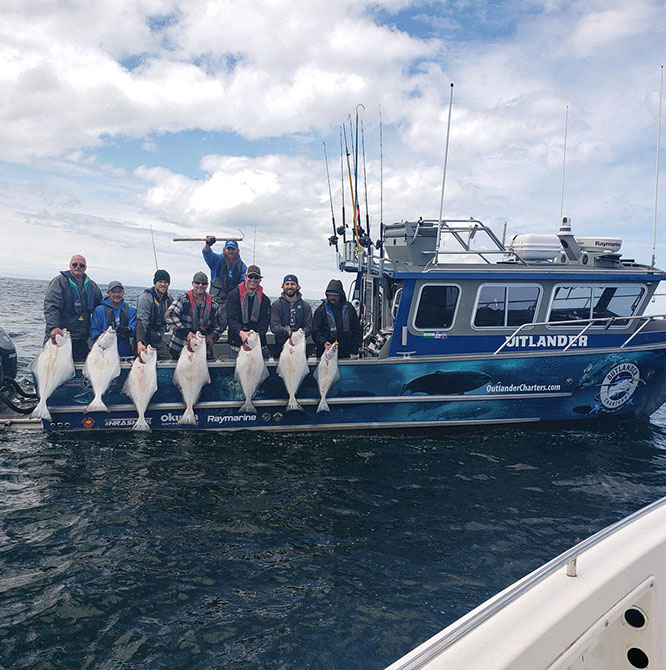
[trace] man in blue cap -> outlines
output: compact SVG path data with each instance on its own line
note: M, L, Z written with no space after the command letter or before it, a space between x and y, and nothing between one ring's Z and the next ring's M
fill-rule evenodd
M207 236L205 244L202 251L204 259L211 272L211 282L209 292L212 297L218 304L220 310L226 311L226 302L228 294L242 283L247 272L247 267L240 257L238 241L232 240L226 240L222 254L214 253L211 248L217 240L215 236Z
M271 310L270 327L275 336L275 346L272 354L277 360L285 343L292 333L301 328L305 331L306 338L310 336L312 328L312 310L309 304L303 300L297 276L293 274L289 274L284 277L282 287L283 291L279 299L271 304Z

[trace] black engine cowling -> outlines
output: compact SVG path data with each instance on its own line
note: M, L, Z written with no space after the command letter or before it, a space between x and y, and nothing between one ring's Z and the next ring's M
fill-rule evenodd
M12 379L16 379L18 362L16 349L11 339L4 330L0 326L0 382L7 377Z

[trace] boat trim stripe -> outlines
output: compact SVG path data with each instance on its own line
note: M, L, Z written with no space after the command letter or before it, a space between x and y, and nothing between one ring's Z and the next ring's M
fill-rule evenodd
M551 392L547 393L528 393L473 395L384 396L364 397L327 398L327 404L332 405L375 404L432 403L467 402L480 402L500 400L515 400L557 398L567 398L573 396L572 392ZM241 407L246 402L242 399L229 401L206 401L195 404L194 409L212 409L235 408ZM148 406L147 411L176 410L186 407L183 402L176 403L155 403ZM50 412L56 414L67 412L75 412L86 413L86 406L81 405L73 406L49 406ZM288 398L262 399L253 401L252 405L259 407L287 405ZM132 403L113 405L110 411L132 411L136 409ZM300 405L313 406L319 404L320 398L297 399Z

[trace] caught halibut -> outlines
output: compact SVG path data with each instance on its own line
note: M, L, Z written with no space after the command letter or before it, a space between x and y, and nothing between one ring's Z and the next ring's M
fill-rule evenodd
M117 337L114 329L110 327L98 337L86 359L83 370L84 376L90 380L95 397L86 409L87 412L108 411L108 409L102 400L103 395L113 380L119 376L121 370L117 344Z
M323 352L319 363L314 373L314 376L317 382L321 398L317 411L318 412L330 411L326 398L328 392L331 387L340 377L338 366L338 344L337 341Z
M251 401L254 394L259 386L269 375L263 356L260 337L256 332L250 331L249 336L241 346L236 362L235 371L235 378L239 381L245 397L245 403L239 408L239 413L256 414L256 409Z
M206 341L203 335L196 333L194 337L182 348L173 377L173 383L180 389L186 408L178 423L183 424L198 425L193 409L193 405L197 402L203 386L210 383L210 378L206 355Z
M157 381L157 353L155 348L149 346L142 353L135 358L132 367L123 387L122 392L131 398L137 410L138 417L133 427L134 431L151 431L145 417L145 411L158 386Z
M56 344L49 338L46 342L40 355L30 363L29 368L35 376L39 398L39 402L32 413L32 418L38 418L50 421L51 416L46 404L48 398L62 384L74 376L75 370L72 355L72 344L71 337L68 331L64 330L62 335L55 335Z
M290 336L284 344L277 366L277 373L283 380L289 396L286 411L297 410L303 411L303 409L296 399L296 394L303 380L309 372L306 353L306 340L304 331L300 328Z

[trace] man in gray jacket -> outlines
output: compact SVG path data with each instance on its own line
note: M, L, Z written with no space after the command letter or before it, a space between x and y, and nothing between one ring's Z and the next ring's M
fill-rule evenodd
M172 359L163 336L167 328L165 318L166 312L172 303L172 299L168 292L170 284L170 274L165 270L158 269L155 273L153 281L153 287L144 291L137 300L137 323L136 327L137 349L137 355L142 353L149 345L153 346L157 351L158 360Z
M50 337L55 343L55 336L66 329L70 332L72 340L72 353L75 361L84 361L89 351L89 338L92 311L102 303L102 294L97 284L86 275L87 261L82 255L75 255L70 259L69 270L60 272L50 283L47 288L44 300L44 312L46 327L45 341Z
M310 306L302 297L297 277L293 274L289 274L284 277L282 287L283 291L279 299L271 303L270 327L275 336L275 343L272 354L274 358L278 359L284 344L293 332L303 328L307 339L311 334L312 328L312 310Z

